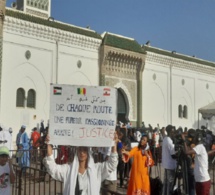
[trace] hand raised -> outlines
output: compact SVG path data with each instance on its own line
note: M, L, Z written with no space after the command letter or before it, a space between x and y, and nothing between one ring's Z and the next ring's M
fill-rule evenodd
M146 150L145 149L144 153L147 157L151 157L149 155L149 152Z
M118 140L118 135L115 131L113 140L116 144L117 143L119 139Z
M45 139L45 143L49 144L50 140L50 137L48 133Z
M122 160L125 164L126 162L126 160L124 155L122 155Z

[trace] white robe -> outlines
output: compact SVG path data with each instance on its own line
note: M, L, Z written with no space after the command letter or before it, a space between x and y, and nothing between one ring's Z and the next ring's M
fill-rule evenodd
M10 150L13 150L12 136L9 132L8 130L4 130L3 133L3 140L7 140L6 144L5 142L4 145L5 146ZM12 157L12 151L11 151L9 156Z
M12 143L12 135L8 132L10 131L3 129L5 130L0 131L0 141L8 141L5 143L1 143L0 146L6 146L9 150L13 150ZM12 152L10 152L10 157L12 157Z
M63 195L73 195L75 194L75 190L79 164L77 155L76 154L74 160L72 164L57 165L54 160L53 155L52 155L48 157L45 157L43 161L46 168L51 177L64 183L63 186L64 186ZM101 182L105 180L110 174L112 171L116 170L118 163L118 154L116 153L111 153L111 154L108 160L102 163L94 163L94 161L91 155L89 155L88 167L87 170L89 176L88 187L88 195L99 195L100 193Z

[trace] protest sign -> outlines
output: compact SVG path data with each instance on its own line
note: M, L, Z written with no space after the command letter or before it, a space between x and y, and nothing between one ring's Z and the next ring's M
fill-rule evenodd
M106 147L111 146L115 131L117 111L116 107L117 103L117 90L114 88L101 86L97 86L93 87L91 86L61 85L55 84L51 85L50 104L50 114L49 127L50 143L57 145L87 146L102 147Z

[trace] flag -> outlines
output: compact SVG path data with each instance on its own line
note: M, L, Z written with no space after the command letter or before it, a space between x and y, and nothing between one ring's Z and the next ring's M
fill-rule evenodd
M62 88L60 87L54 87L53 90L53 94L56 95L61 95L62 93Z
M86 95L86 88L77 88L77 94L82 95Z
M103 96L110 96L110 88L104 88L103 91Z

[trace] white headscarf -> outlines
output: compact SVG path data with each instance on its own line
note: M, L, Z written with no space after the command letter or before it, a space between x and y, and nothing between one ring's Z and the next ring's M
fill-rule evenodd
M97 177L98 176L97 174L96 165L94 162L93 158L88 149L88 165L87 170L88 178L88 195L99 195L100 187L100 183L98 186L98 181L99 181ZM76 154L74 157L74 158L73 162L71 166L71 170L66 173L69 174L67 178L71 178L72 179L67 179L67 181L64 181L64 191L69 192L70 192L70 195L75 195L76 182L77 180L79 166L79 162L78 158L77 153Z
M149 145L148 142L145 148L146 149L142 149L142 154L146 153L144 152L148 150L149 150Z

